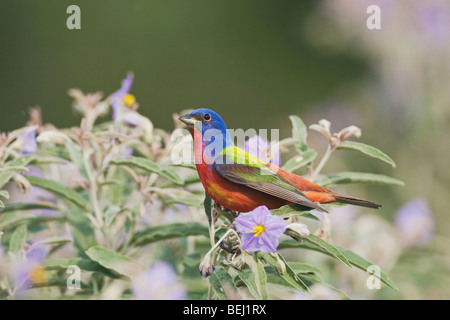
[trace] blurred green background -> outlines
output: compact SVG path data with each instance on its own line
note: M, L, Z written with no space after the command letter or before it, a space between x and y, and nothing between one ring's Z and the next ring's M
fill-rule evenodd
M376 146L391 156L397 164L396 169L354 153L337 152L323 172L350 171L376 172L404 180L405 188L395 187L351 185L344 191L384 204L378 215L392 221L397 210L416 197L424 199L433 214L435 229L439 243L431 253L418 254L423 259L449 269L448 249L445 245L450 224L446 208L450 179L448 142L450 138L449 125L450 45L450 5L444 1L345 1L217 1L197 0L189 1L107 0L87 1L42 0L38 1L0 0L0 131L9 131L26 124L29 107L38 105L42 108L44 120L60 127L68 127L79 123L80 117L71 108L71 98L66 94L69 88L79 88L86 92L102 91L106 96L117 90L128 71L134 71L135 79L132 91L140 105L140 112L151 119L155 126L168 130L173 128L172 114L187 108L209 107L220 113L230 128L281 128L281 138L289 136L290 126L287 115L298 114L309 125L325 118L331 121L334 133L353 123L363 129L361 141ZM382 30L368 30L365 25L368 15L365 10L369 4L379 4L382 9ZM66 25L66 7L76 3L81 9L81 30L67 30ZM319 134L310 132L310 143L319 149L325 147L325 141ZM433 297L435 284L443 281L439 276L434 282L420 282L418 286L426 287L430 283L432 293L425 297ZM442 287L436 295L440 297L449 290ZM427 280L430 270L424 269L422 274Z
M71 101L66 93L69 88L78 87L85 91L102 91L107 95L117 89L128 71L134 71L136 79L133 91L141 106L140 112L152 119L155 125L169 130L173 125L170 113L193 107L211 107L220 112L230 125L237 127L277 127L272 121L277 118L284 122L286 115L304 110L307 105L330 95L340 83L360 78L365 67L361 59L350 58L346 53L329 55L313 48L304 41L301 31L303 19L313 8L312 1L181 1L76 1L46 0L37 2L1 0L0 94L2 98L1 130L12 130L26 121L28 106L40 105L44 110L45 120L59 126L70 126L78 123L79 119L68 112ZM81 7L81 30L67 30L66 25L66 9L72 3Z

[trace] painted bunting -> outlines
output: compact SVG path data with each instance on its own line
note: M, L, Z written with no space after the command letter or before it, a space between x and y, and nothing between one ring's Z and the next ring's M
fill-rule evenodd
M222 118L214 111L207 109L199 109L178 118L187 125L194 140L194 155L196 167L202 183L208 195L217 203L231 210L241 212L248 212L262 205L266 206L270 209L275 209L288 204L299 204L307 210L314 209L326 212L319 204L338 202L378 209L381 205L362 199L338 193L318 185L300 176L282 169L275 165L254 156L235 146L228 130Z

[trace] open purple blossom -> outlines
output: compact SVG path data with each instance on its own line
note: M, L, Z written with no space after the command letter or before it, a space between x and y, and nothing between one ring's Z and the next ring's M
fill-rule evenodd
M134 74L130 72L124 80L122 81L120 89L115 92L111 95L111 104L113 111L112 117L114 121L118 120L120 115L122 111L122 108L126 106L130 107L135 104L136 101L134 96L129 93L134 79Z
M143 116L136 111L138 105L137 105L135 96L129 93L134 79L134 75L130 72L127 76L122 82L121 88L112 94L110 99L111 101L111 106L113 110L112 119L116 122L120 122L131 127L140 128L144 133L146 139L150 139L152 135L153 125L149 119Z
M435 227L433 214L426 201L421 198L416 198L401 207L397 212L395 216L395 224L399 231L403 244L408 247L427 244L433 236Z
M241 233L241 240L243 249L249 252L262 251L267 253L276 252L279 242L279 238L285 231L288 224L281 217L272 215L269 209L265 206L260 206L252 211L240 215L235 219L236 225L236 230Z
M45 247L37 245L39 246L32 247L26 254L23 260L16 268L13 275L14 281L14 287L16 292L21 290L28 289L32 284L36 284L45 283L47 280L47 275L45 270L42 264L47 254Z
M24 131L19 134L17 138L17 142L19 143L19 147L23 155L36 153L35 152L37 151L36 132L38 126L34 125L35 126L30 126L25 129Z
M277 166L281 166L280 154L279 150L272 150L275 144L272 142L268 144L261 136L255 135L247 140L245 143L245 150L252 155L264 160Z
M179 283L177 275L169 264L165 262L157 262L152 267L145 271L136 278L132 285L133 298L139 300L183 300L187 298L186 290L183 285Z

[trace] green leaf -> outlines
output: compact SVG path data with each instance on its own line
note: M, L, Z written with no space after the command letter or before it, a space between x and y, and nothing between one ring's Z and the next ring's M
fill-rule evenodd
M114 271L119 274L127 277L132 280L141 272L145 269L138 264L134 262L129 258L119 254L116 252L99 246L95 246L90 248L85 252L88 257L92 260L98 263L102 266L106 268Z
M47 165L51 164L58 165L63 165L67 164L67 161L57 157L48 156L44 156L36 154L33 155L35 155L35 159L29 164L38 165Z
M59 208L47 205L45 205L34 203L14 203L12 204L8 204L5 208L1 209L0 210L0 214L13 211L27 211L31 210L42 209L55 210L55 211L59 210Z
M51 237L38 241L37 244L51 244L51 245L64 243L71 242L72 242L72 238L68 237L56 236L52 237Z
M182 184L187 185L197 183L201 181L199 177L198 173L194 173L194 174L189 175L184 179L184 183Z
M348 261L354 266L358 268L367 272L367 268L374 264L350 250L337 246L335 247L340 250L341 253L345 255ZM324 249L317 246L311 243L305 243L307 242L299 243L297 241L291 240L282 241L278 247L278 250L290 248L296 248L312 250L317 251L330 256L335 257ZM393 289L398 291L398 287L384 272L380 270L380 275L379 279L387 285Z
M80 150L77 149L75 145L72 141L68 141L64 144L68 152L70 159L76 164L79 169L80 173L87 179L88 179L88 177L85 165L83 160L83 156Z
M63 271L67 270L71 266L78 266L81 270L89 272L99 272L104 274L112 278L119 278L119 276L115 273L110 270L103 267L98 263L89 259L87 259L76 257L78 258L47 258L44 262L44 267L49 270L54 270Z
M314 274L321 273L321 271L317 268L308 264L304 263L296 262L289 262L289 264L293 271L295 271L295 273L305 274L314 273Z
M24 167L28 165L35 157L34 155L25 155L12 160L6 163L3 168L14 167ZM1 188L18 172L7 172L9 173L0 174L0 188Z
M357 267L367 272L368 267L375 265L371 262L362 257L350 250L340 247L338 247L352 264ZM380 275L379 279L392 288L398 291L399 289L397 285L382 271L380 269Z
M207 216L208 221L208 225L211 225L212 217L212 200L209 195L205 192L204 206L205 212Z
M51 192L56 195L64 198L70 201L78 206L87 212L90 211L87 203L81 195L77 192L71 189L66 187L59 183L55 181L37 177L29 176L27 178L32 185L36 186Z
M262 257L272 269L272 272L277 273L285 282L289 284L289 286L301 291L305 291L309 292L309 289L304 282L300 279L289 265L281 255L278 255L282 262L284 262L286 267L286 271L283 275L279 274L276 264L277 264L277 259L270 254L263 253Z
M74 238L74 244L77 249L84 255L85 250L92 246L96 245L96 240L94 230L92 229L90 220L87 218L86 214L77 207L73 207L68 210L66 215L69 223L71 227L72 234Z
M184 185L184 180L180 178L176 172L168 167L163 167L159 165L152 160L140 157L129 156L124 158L117 158L110 161L110 164L116 165L120 165L131 166L137 167L147 172L151 172L156 173L162 176L179 185Z
M343 300L351 300L344 292L340 290L325 282L319 277L314 273L301 273L303 274L299 274L299 277L306 283L310 286L314 284L321 284L327 287L341 295Z
M307 149L309 150L304 151L288 160L281 168L285 170L291 172L311 163L317 156L317 152L316 151L312 149Z
M9 296L8 290L4 290L0 289L0 299L2 299L3 300Z
M329 203L321 204L322 207L326 209L326 208L339 207L344 207L348 205L344 203L332 202L334 203Z
M12 166L8 167L0 168L0 174L11 173L15 173L26 172L29 170L26 167L22 166Z
M386 176L385 175L369 173L351 172L342 172L338 173L329 174L325 177L318 181L318 184L322 186L327 186L336 184L357 183L389 184L394 185L404 186L403 182L397 179Z
M292 137L296 140L296 144L295 145L298 151L306 151L308 148L306 141L307 135L307 128L303 121L302 122L301 118L296 115L291 115L289 117L292 124Z
M105 215L105 225L108 226L109 226L114 219L117 214L121 211L121 208L119 206L113 205L106 210Z
M203 207L202 202L200 199L190 198L164 198L163 201L166 204L182 204L193 207L199 207L199 208Z
M1 199L0 202L0 209L5 208L5 205Z
M253 253L253 259L251 267L253 274L254 272L255 278L255 282L256 284L262 300L267 300L267 276L263 265L259 260L258 256L258 252L254 252L256 253Z
M144 246L154 242L172 238L183 237L198 235L209 236L209 230L207 226L195 222L193 223L178 223L163 225L153 226L136 233L132 239L132 243L136 246Z
M315 220L320 220L315 216L310 213L304 206L296 204L292 205L287 205L283 206L278 209L271 210L272 215L274 215L279 216L284 218L288 217L292 215L299 215L303 217L308 218Z
M49 145L43 146L41 145L38 151L38 154L47 155L67 160L71 160L70 157L69 153L67 152L65 148L58 146L47 146Z
M285 287L286 290L289 290L294 292L297 291L306 291L295 287L283 277L280 275L276 268L275 268L271 266L265 266L265 270L267 277L267 282L272 285L276 285ZM301 280L300 276L298 278Z
M233 269L236 273L238 278L245 284L248 289L250 293L255 299L262 300L263 298L255 278L255 275L248 265L245 265L242 269L238 269L233 267Z
M37 288L54 287L58 287L67 288L67 278L55 278L51 277L47 281L39 283L35 283L31 285L31 289ZM79 289L84 290L88 289L91 293L92 291L92 287L82 282L80 284L81 288Z
M221 300L227 300L237 293L237 290L235 286L232 278L230 274L221 267L217 267L215 271L208 278L209 281L213 289L217 296Z
M301 217L306 218L317 221L320 221L320 219L316 216L309 212L304 212L301 216Z
M338 248L326 241L313 234L311 234L308 236L303 238L304 240L309 242L323 249L351 268L351 264Z
M384 153L378 149L372 146L363 143L352 141L350 141L346 140L348 141L344 141L339 145L338 149L342 149L358 151L362 153L371 157L376 158L389 164L393 167L395 168L396 166L394 161L388 156Z
M173 163L169 164L169 166L180 167L192 169L196 170L196 166L195 163Z
M161 167L161 170L160 175L161 175L166 178L179 185L183 185L184 184L184 180L178 175L176 171L169 167Z
M27 234L27 226L26 224L22 224L17 227L16 228L12 234L9 244L9 247L8 251L14 253L21 251L26 240Z
M3 215L2 216L0 220L0 231L26 221L34 218L36 216L29 214L19 214L16 212L10 212Z

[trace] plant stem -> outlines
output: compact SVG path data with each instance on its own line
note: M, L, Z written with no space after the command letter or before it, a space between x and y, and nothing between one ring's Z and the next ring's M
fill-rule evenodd
M88 178L90 186L89 187L89 195L92 202L93 207L96 219L100 228L103 224L103 218L102 213L100 209L97 197L97 190L98 190L96 178L93 174L89 165L88 159L89 155L87 152L83 152L83 160Z
M331 147L329 144L325 153L317 167L313 171L312 175L311 176L311 180L314 181L316 180L319 174L328 160L329 160L330 155L332 154L335 149L336 148Z

